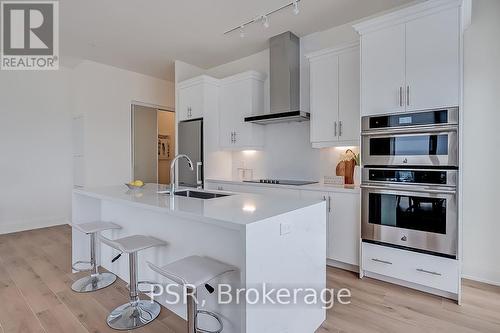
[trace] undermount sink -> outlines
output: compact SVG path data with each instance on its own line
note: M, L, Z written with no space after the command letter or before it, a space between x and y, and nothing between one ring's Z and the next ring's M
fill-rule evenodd
M224 197L228 196L228 194L224 194L208 192L197 191L189 190L180 190L182 191L178 191L174 192L175 195L193 198L204 199L212 199L217 198Z

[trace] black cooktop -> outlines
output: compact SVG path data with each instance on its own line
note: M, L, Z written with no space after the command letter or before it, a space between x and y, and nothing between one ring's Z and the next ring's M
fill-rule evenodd
M245 181L243 182L254 183L274 184L281 185L292 185L297 186L313 184L319 183L316 181L312 181L294 180L290 180L270 179L258 179L260 180Z

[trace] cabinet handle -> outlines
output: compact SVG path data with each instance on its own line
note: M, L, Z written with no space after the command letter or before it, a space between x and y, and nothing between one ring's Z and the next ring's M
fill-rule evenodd
M387 261L374 258L371 259L371 260L376 262L386 264L391 265L394 263Z
M339 121L339 136L342 136L342 132L343 122L341 121Z
M331 211L331 196L328 196L328 210L330 214Z
M337 121L335 121L334 124L334 135L336 138L337 134Z
M442 276L442 274L437 272L429 271L424 269L418 268L417 271L420 272L433 275L438 276Z
M200 179L201 173L202 162L197 162L196 165L196 173L197 185L200 186L204 183L203 182L201 178Z
M403 89L402 85L399 89L399 106L402 107L403 105Z
M407 92L406 97L407 106L410 106L410 87L408 84L407 88Z

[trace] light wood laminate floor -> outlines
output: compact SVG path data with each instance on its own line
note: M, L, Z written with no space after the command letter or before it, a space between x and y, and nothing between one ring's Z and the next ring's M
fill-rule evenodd
M79 276L71 274L71 230L69 226L60 226L0 236L0 331L5 333L18 332L30 332L92 333L115 332L106 325L105 319L110 310L127 301L127 290L123 281L118 281L109 288L90 294L77 294L71 291L70 284ZM455 332L500 332L500 288L465 280L463 282L463 305L459 306L449 300L367 278L360 280L355 274L341 270L329 268L327 274L328 288L350 288L352 293L352 303L348 305L337 304L328 312L327 319L316 333L339 332ZM185 322L173 313L163 308L158 320L133 332L185 333Z

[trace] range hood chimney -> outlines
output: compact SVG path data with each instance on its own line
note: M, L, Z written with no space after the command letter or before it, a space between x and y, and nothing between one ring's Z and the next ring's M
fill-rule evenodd
M256 116L246 117L244 121L259 124L264 124L295 121L307 121L311 118L309 113L300 111L300 39L291 32L285 32L270 39L270 113Z

